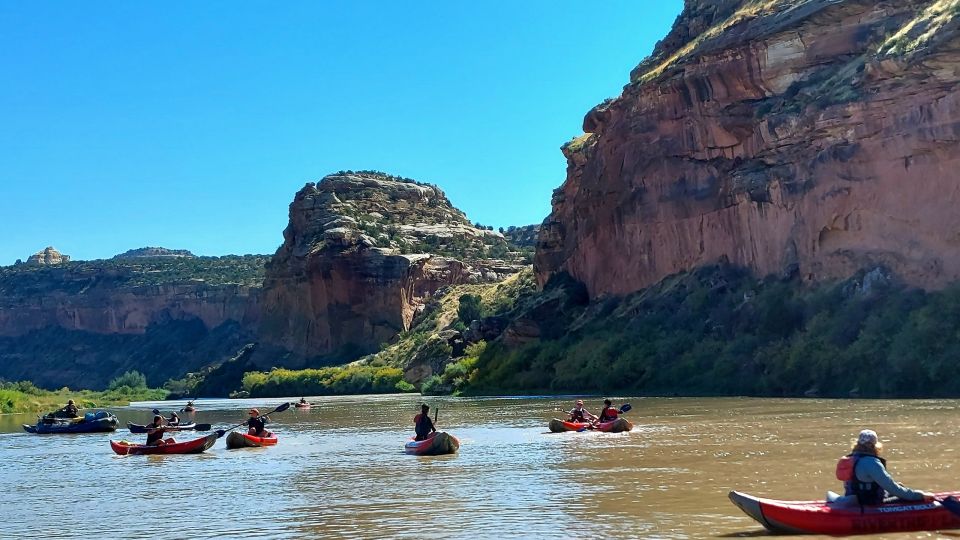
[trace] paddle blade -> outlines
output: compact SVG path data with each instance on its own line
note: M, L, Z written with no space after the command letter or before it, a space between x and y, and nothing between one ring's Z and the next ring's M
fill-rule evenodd
M276 408L273 412L282 412L286 410L291 406L291 402L287 402L282 404Z
M226 432L226 431L221 429L216 431L217 437L219 438L223 437Z
M212 427L210 423L207 423L203 424L196 424L193 428L194 430L199 431L209 431Z
M621 406L619 410L620 413L624 413L629 411L633 408L632 407L629 403Z
M155 407L152 411L153 414L156 415L160 415L160 411L157 409Z
M938 501L942 504L942 506L956 516L960 517L960 500L959 500L952 496L947 497Z

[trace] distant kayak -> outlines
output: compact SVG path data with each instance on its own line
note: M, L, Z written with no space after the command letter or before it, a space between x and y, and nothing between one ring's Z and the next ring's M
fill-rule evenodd
M182 407L181 412L195 412L197 411L196 407L192 406L187 406L183 408Z
M232 431L227 435L226 442L227 449L235 449L249 447L257 447L277 445L278 441L277 435L271 433L268 437L258 437L248 434Z
M929 531L960 528L960 518L949 511L938 502L906 501L873 506L843 506L831 505L824 501L784 501L760 498L731 490L728 497L735 505L770 531L777 533L796 533L834 535L846 535L876 533ZM936 494L938 500L952 493Z
M175 454L192 454L201 453L214 446L218 438L216 433L211 434L194 440L170 444L156 445L149 446L141 444L131 443L127 441L110 441L111 447L116 454L123 455Z
M298 403L294 406L298 409L309 409L311 408L311 404L307 403Z
M549 426L548 426L551 432L555 432L578 431L582 429L589 428L591 424L586 422L573 422L556 419L550 421Z
M128 423L127 426L130 433L137 434L145 434L149 428L145 425L140 425L132 423ZM181 430L188 430L192 429L197 426L195 422L191 422L187 423L173 424L168 424L167 427L175 427Z
M433 432L427 439L420 441L411 440L410 442L406 443L404 449L406 453L417 455L435 455L452 454L457 452L460 446L459 440L455 437L445 432Z
M616 418L618 419L608 422L600 423L596 424L595 429L604 432L618 433L633 430L633 424L623 418Z
M35 425L23 425L23 429L28 433L45 434L68 433L98 433L115 431L119 425L119 418L105 411L99 411L95 413L88 413L83 417L71 419L57 418L43 418Z

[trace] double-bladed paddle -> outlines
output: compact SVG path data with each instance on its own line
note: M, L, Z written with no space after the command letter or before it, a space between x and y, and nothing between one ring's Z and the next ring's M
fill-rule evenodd
M286 410L291 406L291 402L287 402L282 404L276 408L274 410L260 416L268 416L278 412L282 412ZM219 429L216 431L218 438L223 436L227 432L244 425L248 422L245 421L238 424L227 429Z

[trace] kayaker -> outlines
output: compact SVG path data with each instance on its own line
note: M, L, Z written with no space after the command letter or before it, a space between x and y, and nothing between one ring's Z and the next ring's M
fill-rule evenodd
M170 415L169 419L165 420L168 425L175 426L179 425L180 421L180 419L177 413L175 412L171 412Z
M303 396L299 402L302 405L306 405L308 403Z
M173 444L176 442L174 438L163 439L163 436L166 430L166 426L164 424L164 418L160 415L155 415L152 423L146 426L147 440L145 444L149 446L154 446L166 444Z
M431 433L437 431L432 419L429 417L429 406L425 404L421 404L421 414L417 414L414 419L415 425L415 441L421 441L427 439Z
M575 405L575 407L569 411L570 418L569 421L583 423L590 422L597 419L597 417L585 409L583 400L577 399Z
M79 417L78 410L73 400L71 399L67 402L66 406L57 411L55 416L59 417L70 418L75 418Z
M603 423L612 421L617 419L619 415L619 411L612 406L612 401L609 399L604 399L604 406L600 414L595 423Z
M269 419L266 415L261 417L257 408L249 410L250 417L247 422L248 428L248 434L257 437L267 437L270 433L265 429L265 425Z
M828 502L840 505L877 505L898 500L933 502L934 494L907 488L894 480L885 468L886 460L880 456L883 446L874 430L864 429L859 434L852 447L850 454L841 459L837 467L837 477L844 481L845 495L841 497L828 491Z

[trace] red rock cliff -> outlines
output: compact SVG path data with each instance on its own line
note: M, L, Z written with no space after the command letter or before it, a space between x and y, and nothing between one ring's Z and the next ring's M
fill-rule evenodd
M350 173L331 174L318 183L310 183L297 193L289 208L290 220L282 244L266 268L259 335L262 343L294 353L283 365L297 367L296 357L307 359L335 354L347 359L375 350L407 328L428 297L444 286L481 281L495 281L519 270L522 265L490 257L504 252L507 244L500 233L473 227L462 212L453 207L439 188L378 173Z
M724 259L763 274L796 272L810 280L844 276L863 266L885 265L913 285L937 288L960 277L960 145L960 43L956 0L815 0L725 1L689 0L670 34L634 72L622 95L595 108L584 118L585 135L563 146L569 169L565 183L553 193L552 212L540 231L535 267L540 284L562 270L585 283L591 295L628 293L648 286L670 274Z

